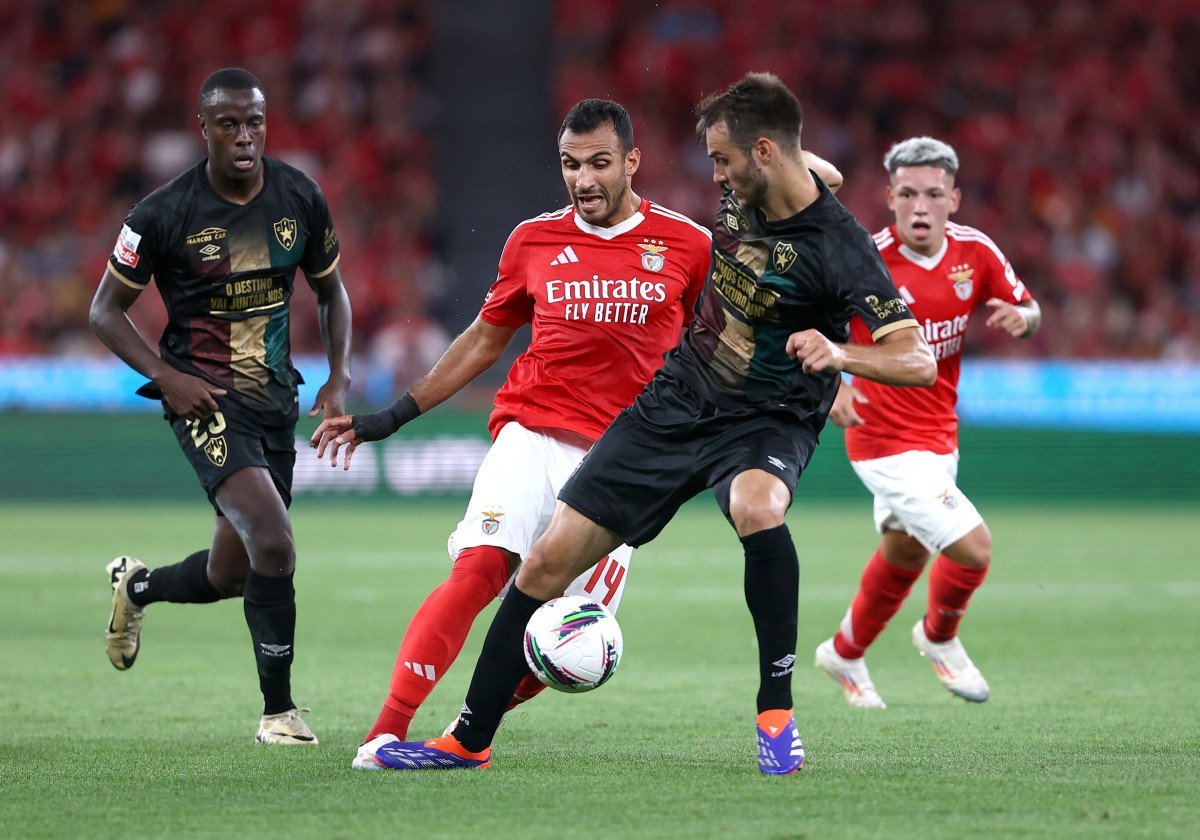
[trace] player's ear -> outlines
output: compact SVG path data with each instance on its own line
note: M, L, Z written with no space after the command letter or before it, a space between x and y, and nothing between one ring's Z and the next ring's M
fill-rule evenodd
M757 139L752 148L752 153L757 164L762 165L769 163L775 151L774 143L768 138L761 137Z
M208 134L206 121L202 113L197 115L200 125L200 129L203 139L208 140Z
M961 192L959 188L955 187L950 191L949 212L951 215L959 209L961 197Z
M635 147L625 155L625 169L627 177L635 174L639 167L641 154L639 148Z

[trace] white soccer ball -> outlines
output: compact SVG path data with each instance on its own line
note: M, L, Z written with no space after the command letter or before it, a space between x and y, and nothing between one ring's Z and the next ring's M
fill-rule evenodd
M623 644L621 630L615 618L603 605L591 598L573 595L565 595L548 602L536 610L528 622L524 639L524 653L531 671L546 685L565 692L578 693L597 688L611 677L619 662Z

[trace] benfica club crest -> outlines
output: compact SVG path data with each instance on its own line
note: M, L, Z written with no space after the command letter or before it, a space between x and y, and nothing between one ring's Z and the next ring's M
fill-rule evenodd
M953 284L955 294L958 299L965 302L971 298L974 290L973 275L974 269L965 264L952 267L948 275Z
M501 512L494 512L482 511L483 518L481 528L484 534L489 536L493 535L499 530L500 524L500 518L504 514Z
M274 223L273 228L276 237L281 246L286 250L291 250L296 241L297 224L295 220L285 217Z
M665 263L665 259L662 255L668 248L659 241L646 240L642 242L641 264L647 271L657 272L661 271Z

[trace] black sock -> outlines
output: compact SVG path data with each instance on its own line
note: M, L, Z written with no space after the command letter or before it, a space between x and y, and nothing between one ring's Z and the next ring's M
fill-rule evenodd
M128 590L130 599L135 605L142 606L161 601L180 603L211 603L222 599L222 595L213 587L207 576L208 548L191 554L181 562L146 571L131 579Z
M524 594L514 584L502 601L485 638L467 694L460 721L453 734L469 751L478 752L490 746L510 699L521 680L529 671L523 652L524 631L530 617L544 602Z
M797 554L786 524L775 528L754 533L741 539L745 552L744 588L746 600L754 622L759 648L760 688L757 697L758 712L792 708L791 675L794 667L797 631L799 568Z
M290 692L290 670L293 659L293 646L296 616L293 576L269 577L260 575L251 570L247 576L243 592L244 612L252 639L262 693L264 698L264 715L281 713L295 707Z

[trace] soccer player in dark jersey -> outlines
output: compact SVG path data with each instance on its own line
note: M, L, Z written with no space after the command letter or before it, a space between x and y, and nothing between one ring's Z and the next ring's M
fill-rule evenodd
M213 73L199 88L199 117L208 157L138 203L127 216L91 306L90 323L101 340L126 363L151 381L137 393L162 400L164 414L217 514L212 544L177 563L150 570L134 557L118 557L106 567L113 590L113 608L106 634L107 656L120 671L132 667L138 654L145 606L154 602L207 603L241 595L253 645L265 709L255 738L261 743L317 744L292 699L290 681L296 612L293 582L295 550L289 515L300 376L290 362L289 303L298 267L318 298L320 329L331 371L309 414L342 415L349 383L351 310L338 268L339 246L326 202L317 184L295 168L262 154L266 135L266 98L259 79L241 68L226 68ZM169 317L156 354L141 336L126 313L153 277Z
M527 671L521 641L528 618L542 603L561 594L573 578L620 543L641 546L655 537L685 501L710 486L742 542L745 558L745 594L760 645L757 736L760 771L786 775L800 768L804 755L792 710L791 675L795 659L798 589L798 558L784 519L799 475L809 462L844 372L896 385L929 386L936 380L936 360L895 288L871 238L804 163L800 142L801 108L794 95L772 74L752 74L697 106L698 124L724 195L718 213L708 277L693 320L682 341L637 400L604 433L559 494L560 503L544 536L533 545L488 631L457 727L449 734L423 742L387 742L376 749L377 761L395 769L489 766L490 745L512 692ZM863 317L875 341L871 347L849 344L848 322L853 314Z

